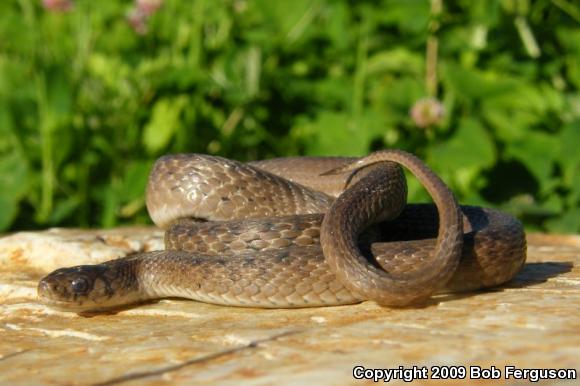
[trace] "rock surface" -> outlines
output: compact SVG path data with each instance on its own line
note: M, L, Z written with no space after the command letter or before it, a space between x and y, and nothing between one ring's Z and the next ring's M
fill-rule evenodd
M353 367L360 366L370 369L426 368L427 379L414 384L434 383L440 386L457 381L433 379L438 365L441 377L457 376L467 382L475 365L488 369L494 366L505 379L507 365L519 369L569 369L568 376L580 373L580 236L528 236L528 260L520 274L508 285L495 290L434 298L430 304L421 309L387 309L370 302L352 306L289 310L267 310L224 307L183 300L167 300L118 312L87 317L51 310L36 301L36 285L39 278L50 270L63 266L103 261L135 251L161 249L163 242L163 233L153 228L126 228L108 231L54 230L17 233L0 239L0 385L49 384L53 385L118 384L146 385L167 384L322 384L343 385L364 383L353 377ZM512 378L499 383L528 384L530 379L519 380ZM488 379L476 381L482 385L499 381ZM551 384L573 384L562 380L552 380ZM391 384L405 383L395 379Z

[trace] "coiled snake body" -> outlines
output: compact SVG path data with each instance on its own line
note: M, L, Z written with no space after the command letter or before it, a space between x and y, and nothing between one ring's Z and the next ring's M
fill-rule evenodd
M383 150L362 158L289 158L244 164L218 157L194 154L165 156L157 161L151 173L147 190L147 207L154 222L166 230L166 250L136 254L99 264L59 269L42 279L38 287L39 299L50 306L71 311L98 311L162 297L181 297L225 305L280 308L339 305L371 300L387 306L404 306L420 303L438 291L463 291L498 285L510 280L520 269L526 258L525 234L519 221L500 211L459 205L445 184L415 156L399 150ZM406 205L406 183L399 164L408 168L428 190L436 204Z

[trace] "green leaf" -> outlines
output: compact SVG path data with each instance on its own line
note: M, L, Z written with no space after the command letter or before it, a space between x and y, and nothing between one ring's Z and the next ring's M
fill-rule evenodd
M306 145L308 155L333 155L356 156L364 155L368 152L370 143L384 128L379 117L369 113L357 120L344 113L328 111L324 111L311 121L306 121L293 128L294 135L300 137L307 138Z
M570 186L573 176L580 167L580 153L578 147L580 143L580 120L576 120L569 123L563 127L560 136L559 144L561 151L561 156L558 160L563 170L564 180L567 186Z
M18 213L18 202L12 198L3 194L0 194L0 230L4 230L8 229L16 217Z
M146 161L137 161L130 164L125 171L124 176L117 187L117 191L119 196L119 203L122 205L119 211L120 217L130 217L135 215L140 210L144 208L145 204L145 191L149 174L152 167L152 162Z
M547 229L552 232L565 233L576 233L580 231L580 208L574 208L564 212L561 217L555 218L547 221L546 224Z
M387 72L399 72L415 74L420 74L423 72L424 62L423 58L420 54L414 53L408 49L401 47L389 50L381 51L369 57L366 67L366 71L367 75L372 75L376 73Z
M12 196L14 200L18 200L26 193L28 188L27 179L29 171L27 160L17 151L11 153L5 154L0 157L0 185L2 188L2 194Z
M147 183L149 173L152 167L153 162L147 161L134 161L128 165L124 172L124 176L118 187L119 198L121 202L127 202L140 197L144 197L145 188Z
M580 53L575 56L569 56L566 60L567 70L569 79L572 84L578 88L580 88Z
M2 187L0 191L0 230L5 230L11 225L18 213L18 204L30 188L29 181L29 172L28 162L19 151L12 149L9 153L3 152L5 149L6 142L9 137L4 135L0 144L0 186ZM5 131L6 127L3 125L1 131Z
M260 0L255 2L257 6L266 17L270 23L276 30L280 37L284 38L291 42L298 40L313 23L313 19L316 14L317 2L312 0L295 0L291 2L283 1L278 1Z
M402 76L395 78L386 78L379 79L377 83L369 81L371 89L369 98L371 98L373 104L377 105L376 109L380 110L389 109L395 110L400 114L399 119L408 119L410 109L416 101L425 95L424 83L415 77L409 76Z
M456 171L463 168L477 169L480 170L492 166L495 161L495 148L489 134L485 129L480 122L470 118L466 118L460 121L458 130L448 141L434 146L429 153L429 161L442 170L451 171Z
M103 81L103 83L113 90L123 91L127 88L126 79L129 75L132 69L127 64L115 56L109 56L99 53L92 53L88 59L87 68L90 74Z
M50 216L50 223L57 224L73 214L74 212L78 210L82 203L76 198L72 197L65 200L59 201L56 205Z
M409 33L419 33L425 31L428 23L430 12L430 2L422 0L384 0L381 12L377 13L376 17L385 23L397 25L402 31Z
M506 149L506 156L520 161L530 172L535 177L541 188L541 192L546 193L553 187L555 182L551 177L560 148L560 143L557 137L541 132L529 132L524 139L509 144Z
M557 158L562 169L563 177L563 184L571 191L569 200L572 205L576 203L580 198L580 153L578 150L578 144L580 144L580 119L571 122L562 128L560 135L560 140L561 156Z
M57 125L66 125L70 119L70 115L72 104L72 95L70 79L66 75L59 71L49 71L47 75L47 85L46 89L47 93L47 99L49 112L54 115L54 119Z
M348 49L348 47L354 37L348 30L347 28L349 24L350 10L346 3L334 2L330 7L328 3L323 15L326 25L326 33L332 42L333 46L339 49Z
M566 50L571 53L580 54L580 31L577 26L573 27L567 27L563 26L556 29L556 35L560 44L565 47Z
M428 163L435 169L448 179L453 179L463 195L474 191L482 170L490 168L495 163L496 155L495 147L489 134L485 129L480 122L470 118L466 118L460 121L458 131L446 142L433 146L428 153Z
M180 123L180 115L187 103L187 97L183 96L173 98L164 98L157 101L154 106L151 118L144 128L143 141L145 147L150 154L154 154L165 148L168 145L178 128Z
M538 124L544 118L544 114L549 110L554 107L553 103L559 103L552 98L552 93L547 92L545 84L539 86L533 85L520 79L510 78L509 83L511 86L500 93L486 97L481 103L481 110L483 115L490 124L499 138L506 142L517 140L524 140L530 128Z
M453 62L443 62L443 80L450 90L465 98L472 99L487 98L507 93L517 86L517 82L513 80L492 72L485 72L472 68L465 67Z
M580 204L580 166L577 166L573 173L570 185L570 194L567 200L570 206L576 206Z

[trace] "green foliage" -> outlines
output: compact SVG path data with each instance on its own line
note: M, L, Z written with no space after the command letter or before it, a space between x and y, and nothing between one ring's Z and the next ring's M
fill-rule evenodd
M0 230L55 226L110 226L148 222L143 195L149 169L156 157L169 152L203 152L244 160L289 155L361 155L385 147L403 148L421 156L450 184L462 202L500 207L522 217L528 229L561 232L580 232L580 6L571 0L532 0L445 1L439 14L428 0L337 1L313 0L276 1L264 0L189 1L167 0L147 21L145 34L132 29L126 15L132 5L116 0L75 0L69 12L44 9L39 1L7 0L0 2L0 136ZM418 100L437 96L446 111L438 123L422 127L409 112ZM410 182L410 200L427 198L416 182ZM426 61L426 42L437 43L438 53ZM425 80L430 68L436 69L435 89Z

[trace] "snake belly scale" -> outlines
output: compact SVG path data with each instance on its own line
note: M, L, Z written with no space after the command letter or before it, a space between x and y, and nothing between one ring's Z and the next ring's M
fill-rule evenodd
M405 306L421 303L437 292L470 290L498 285L510 280L521 269L526 257L526 239L521 223L511 216L496 210L459 205L447 186L419 158L399 150L382 150L361 158L299 158L277 159L246 164L214 156L195 154L180 154L161 157L154 166L148 183L146 202L151 217L156 224L165 229L166 250L135 254L100 264L58 269L42 279L37 287L40 300L52 307L76 312L99 311L158 298L179 297L223 305L274 308L326 306L350 304L370 299L385 306ZM406 183L400 164L409 169L432 195L435 204L406 204Z

